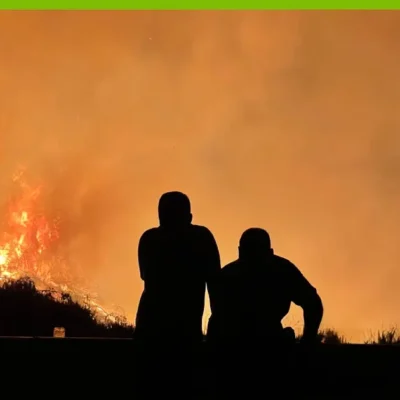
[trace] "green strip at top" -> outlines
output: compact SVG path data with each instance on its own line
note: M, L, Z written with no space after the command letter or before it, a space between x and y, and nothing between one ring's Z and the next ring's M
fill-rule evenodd
M0 10L363 10L389 10L400 9L400 0L314 0L139 0L135 1L129 0L0 0Z

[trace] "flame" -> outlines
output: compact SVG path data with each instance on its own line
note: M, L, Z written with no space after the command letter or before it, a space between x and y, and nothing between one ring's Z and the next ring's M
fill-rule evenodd
M39 289L55 293L55 299L62 292L70 294L76 300L87 303L99 315L113 321L115 320L116 313L108 313L105 308L93 300L98 296L86 288L82 281L72 274L71 269L66 260L58 250L60 235L60 218L56 216L49 217L44 210L41 197L43 189L41 185L34 187L29 185L25 177L24 169L20 169L14 174L12 181L14 185L13 196L9 200L6 206L6 214L4 220L4 229L0 234L0 284L6 280L15 280L25 277L31 278ZM117 315L117 318L124 318Z
M4 232L0 237L0 280L6 278L11 278L16 279L22 276L39 276L43 282L48 282L52 280L51 272L44 258L41 260L41 255L48 251L59 236L57 224L57 219L49 220L43 214L39 212L39 200L41 192L41 187L30 187L24 179L23 171L19 171L13 178L13 182L16 186L18 194L8 202L7 208L8 210L4 220L6 224Z

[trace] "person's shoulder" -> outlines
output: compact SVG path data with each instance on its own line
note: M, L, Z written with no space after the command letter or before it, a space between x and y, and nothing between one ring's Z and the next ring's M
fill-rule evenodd
M274 254L274 262L278 265L283 266L281 267L292 268L297 268L294 264L294 263L287 259L281 256Z
M278 256L274 256L276 257L276 261L279 265L278 264L279 269L283 274L285 280L291 282L295 285L301 284L304 288L304 283L310 288L315 290L305 277L299 268L292 262L285 258Z
M192 232L200 236L205 237L212 238L214 237L210 229L206 227L205 226L192 224L190 228Z
M145 231L143 233L140 238L141 241L151 239L158 236L159 234L159 228L155 227L148 229Z
M202 225L191 224L191 229L194 231L203 233L207 234L211 234L211 233L210 229Z
M283 257L276 255L274 255L274 261L275 265L285 273L288 274L292 274L290 275L301 273L300 271L294 263L287 259Z
M241 268L241 264L239 260L238 259L236 260L231 262L224 266L221 270L221 275L224 276L228 277L229 276L234 276L239 273Z

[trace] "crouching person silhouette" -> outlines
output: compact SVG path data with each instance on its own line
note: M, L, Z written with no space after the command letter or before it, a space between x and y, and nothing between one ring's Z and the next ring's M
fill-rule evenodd
M304 329L302 337L302 342L311 343L316 340L318 331L323 315L323 307L321 299L316 290L293 263L286 259L274 254L269 235L265 230L258 228L250 228L242 234L239 244L239 256L237 260L227 265L220 271L218 281L218 295L214 310L209 321L207 339L213 344L226 344L237 353L237 348L245 349L246 354L250 351L256 353L266 346L274 347L278 344L284 346L295 341L294 331L290 328L284 329L281 321L288 313L292 302L301 307L304 314ZM258 364L248 360L242 360L241 365L246 365L249 374L248 366ZM270 354L269 363L273 359ZM228 355L234 351L228 351Z
M323 313L322 301L316 290L293 263L286 259L274 254L269 235L265 230L258 228L250 228L241 235L239 246L239 258L224 267L220 272L218 278L218 299L215 305L215 310L210 318L208 335L212 341L213 337L230 338L236 338L242 340L258 338L264 340L285 341L290 338L294 339L293 331L283 329L281 320L288 314L292 302L301 307L304 314L304 331L302 337L302 342L312 342L316 340Z
M138 252L140 275L144 283L144 288L137 311L135 337L142 347L152 352L164 353L167 348L171 350L169 364L179 364L196 347L203 341L202 324L206 287L209 294L211 308L214 309L215 295L215 279L221 269L219 251L213 235L206 227L192 224L191 205L188 196L179 192L167 192L160 197L158 209L159 226L148 230L140 237ZM180 368L180 372L187 372L190 368ZM161 365L158 357L157 364Z

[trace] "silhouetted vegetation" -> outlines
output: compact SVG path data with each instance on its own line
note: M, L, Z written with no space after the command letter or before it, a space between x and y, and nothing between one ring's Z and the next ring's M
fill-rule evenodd
M370 338L365 341L364 344L371 345L400 345L400 333L397 327L391 327L390 329L378 331L376 334L372 334ZM318 337L318 341L323 344L351 344L351 341L347 340L344 335L342 335L338 332L331 328L320 330ZM297 338L300 339L301 335Z
M125 320L117 317L105 322L99 320L89 305L81 304L73 300L68 293L56 293L49 291L41 291L36 288L34 282L28 278L23 278L15 281L6 281L0 287L0 336L53 336L54 327L64 327L68 337L102 337L129 338L133 337L134 327ZM395 327L379 331L365 342L365 344L394 345L400 345L400 331ZM319 330L318 341L323 344L342 344L351 343L343 335L331 328Z
M344 344L348 343L344 336L340 334L336 331L333 329L327 329L319 330L318 337L321 343L326 344Z
M91 308L74 301L68 293L57 293L56 297L53 292L37 290L33 281L28 278L24 278L14 281L6 281L0 287L0 336L53 336L54 327L64 327L68 337L114 337L125 338L132 337L134 328L122 319L106 322L100 322Z
M388 328L390 329L379 331L377 332L376 337L372 337L372 338L366 341L366 344L392 345L399 345L400 343L400 334L397 328L395 327Z

